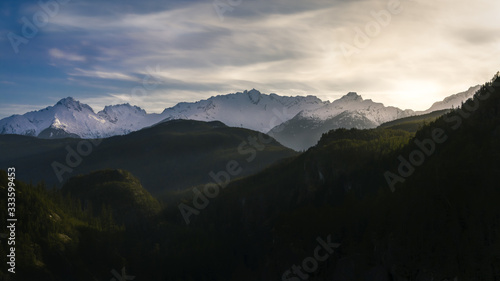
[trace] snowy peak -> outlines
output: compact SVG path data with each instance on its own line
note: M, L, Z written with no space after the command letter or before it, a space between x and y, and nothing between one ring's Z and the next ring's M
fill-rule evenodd
M93 109L89 106L85 104L83 104L78 101L77 101L72 97L66 97L68 98L64 98L57 102L54 107L63 107L68 109L71 110L79 111L88 110L93 112Z
M80 102L76 101L73 97L67 97L62 99L56 103L56 107L58 105L62 105L68 107L68 108L75 105Z
M343 128L352 128L365 129L374 128L383 123L397 119L414 115L414 111L408 110L404 111L395 107L387 107L380 103L376 103L369 99L365 100L355 92L350 92L341 98L323 106L315 109L302 111L293 118L273 128L269 133L273 137L286 146L299 151L307 149L317 143L322 134L334 129Z
M105 106L105 107L102 111L98 112L98 115L109 120L115 120L115 121L119 118L135 116L145 116L147 115L146 111L141 108L137 106L133 106L127 103L125 104L115 105L109 106Z
M341 98L340 97L340 101L346 101L344 102L355 101L363 101L363 98L355 92L349 92L349 93L345 95Z
M322 120L323 121L334 118L343 113L348 112L353 115L362 116L368 119L374 124L379 124L399 118L406 117L414 114L412 110L404 111L398 108L385 106L381 103L376 103L369 99L364 101L361 96L354 92L350 92L334 102L313 110L304 111L299 114L300 118L313 119L318 121Z
M154 124L161 121L162 117L158 114L149 114L143 109L137 106L133 106L127 103L125 104L107 106L101 111L97 115L110 124L105 135L121 135L136 131Z
M248 95L248 96L250 100L253 104L258 104L261 99L262 93L257 90L253 89L249 91L246 91L245 89L244 94Z
M17 134L31 136L38 136L37 127L24 116L20 115L14 115L0 120L0 134Z
M255 89L230 94L214 96L206 100L190 103L180 103L173 107L163 111L162 115L165 120L182 119L189 119L201 121L220 121L229 126L236 127L242 127L266 133L275 126L292 118L301 111L316 109L330 103L323 101L316 97L312 96L302 97L304 96L282 96L274 94L265 94Z
M65 137L100 138L126 134L156 123L160 121L161 117L157 114L148 114L141 108L127 104L108 106L97 115L91 107L78 101L71 97L67 97L57 102L54 106L50 106L41 110L29 112L23 115L16 115L0 120L0 134L16 134L51 138L54 137Z

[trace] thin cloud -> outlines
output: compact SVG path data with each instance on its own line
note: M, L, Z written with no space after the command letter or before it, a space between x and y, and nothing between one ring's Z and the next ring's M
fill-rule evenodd
M56 48L53 48L49 50L49 55L54 58L59 59L77 62L83 62L87 59L85 57L80 55L68 53Z
M105 79L118 80L122 80L137 81L138 79L134 77L122 73L116 72L111 72L92 70L86 70L78 68L74 68L74 72L69 73L69 75L74 76L80 76L96 78Z

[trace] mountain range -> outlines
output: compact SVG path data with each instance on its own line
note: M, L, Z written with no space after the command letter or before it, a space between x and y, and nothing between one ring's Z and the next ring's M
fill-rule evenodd
M442 101L434 103L428 110L422 111L405 110L375 102L370 99L364 100L361 96L356 93L352 92L335 101L324 106L313 110L304 110L289 120L277 126L270 131L269 134L286 146L296 150L305 150L315 145L322 135L333 129L344 128L370 129L375 128L385 123L407 117L424 115L432 112L459 107L465 101L473 96L481 87L478 85L464 92L453 95L446 98Z
M53 106L19 115L14 115L0 120L0 134L14 134L47 138L103 138L130 133L163 121L182 119L202 121L220 121L231 127L241 127L269 134L285 145L296 150L304 150L314 145L320 138L322 134L337 128L354 128L363 129L374 128L386 122L405 117L424 114L438 110L456 107L469 98L478 90L480 86L475 86L464 92L454 95L434 104L426 111L405 110L375 102L369 99L365 100L356 93L352 92L333 102L324 101L314 96L282 96L275 94L264 94L255 89L231 94L214 96L208 99L190 103L182 102L173 107L165 109L161 114L149 114L142 108L128 104L111 105L96 113L89 105L80 102L71 97L64 98Z
M15 173L0 168L0 205L6 205L16 193L16 232L16 280L109 280L120 271L124 280L186 280L195 281L218 280L361 280L365 281L414 280L499 280L500 222L498 178L500 150L500 78L498 73L459 108L440 110L387 122L374 129L336 129L323 134L317 144L302 153L293 152L259 132L241 128L229 127L218 121L171 120L122 136L115 136L101 140L68 138L50 140L20 135L0 135L0 167L15 167ZM65 182L61 189L51 188L54 174L50 167L55 161L74 169L64 173ZM11 280L7 273L9 247L0 242L0 276L0 280ZM9 208L0 208L0 217L9 217ZM236 176L234 161L244 170ZM372 120L368 114L366 119L378 124L386 119ZM350 103L361 98L349 94ZM218 180L214 180L209 171L216 171Z

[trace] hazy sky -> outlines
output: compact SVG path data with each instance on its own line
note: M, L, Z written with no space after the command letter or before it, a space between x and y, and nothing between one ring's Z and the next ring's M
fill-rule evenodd
M500 69L500 0L442 0L438 1L408 0L195 0L156 1L114 0L110 1L86 0L41 0L43 7L37 1L2 0L0 4L0 118L52 105L61 98L71 96L99 110L105 105L129 102L142 107L149 112L159 112L181 101L194 101L212 96L255 88L263 92L284 95L315 95L325 100L334 100L351 91L356 91L365 98L406 109L425 110L434 102L488 80Z

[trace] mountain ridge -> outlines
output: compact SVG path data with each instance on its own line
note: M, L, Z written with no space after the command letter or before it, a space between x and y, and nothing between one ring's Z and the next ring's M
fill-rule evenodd
M370 129L375 128L385 123L404 118L429 114L440 110L449 109L458 106L476 93L480 88L480 86L475 86L466 91L450 96L439 102L434 103L427 111L415 111L408 109L404 110L391 106L386 106L382 103L375 102L370 99L366 99L354 92L349 93L337 100L322 107L313 110L303 111L298 114L291 119L275 127L268 133L284 145L297 151L306 150L316 144L323 134L331 130L343 128Z
M352 112L352 120L326 127L332 129L345 126L360 118L369 120L357 128L370 128L400 118L428 113L438 108L455 107L468 98L477 90L477 85L464 92L450 96L440 102L434 103L430 109L426 111L403 110L392 106L385 106L370 99L364 99L355 92L351 92L332 102L322 100L315 96L283 96L272 93L266 94L254 89L229 94L213 96L207 99L194 102L181 102L172 107L166 109L161 113L148 113L140 107L128 103L105 106L101 111L95 112L92 107L70 97L63 98L54 105L35 111L31 111L21 115L13 115L0 120L0 134L14 134L32 136L43 138L103 138L119 135L124 135L153 125L163 121L178 119L187 119L201 121L220 121L229 126L246 128L264 133L272 132L287 122L295 118L307 119L313 123L330 122L345 111ZM302 149L307 147L293 147L297 149ZM285 143L290 140L279 140Z

